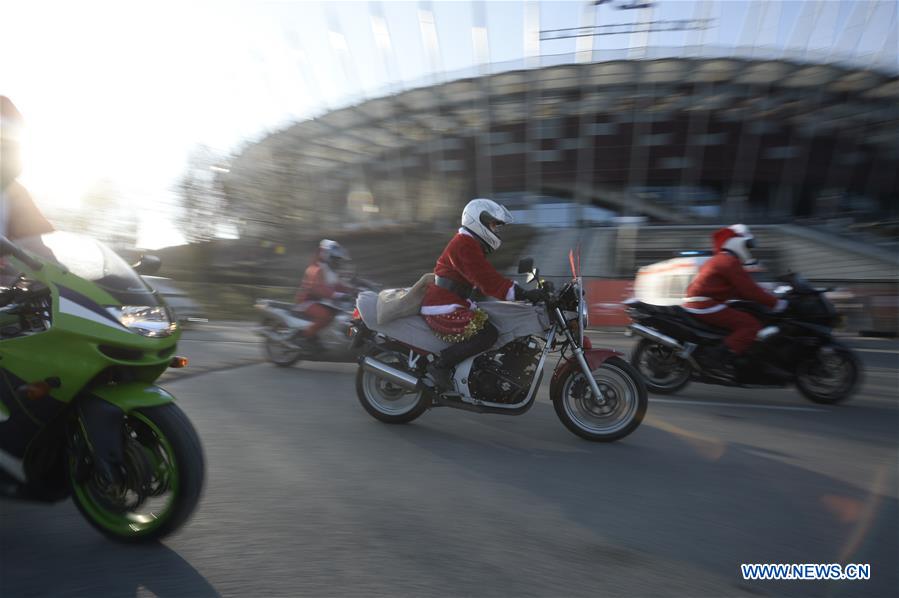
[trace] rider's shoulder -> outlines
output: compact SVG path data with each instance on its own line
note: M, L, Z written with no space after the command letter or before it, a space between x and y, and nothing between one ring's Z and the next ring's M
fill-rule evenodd
M2 192L5 200L13 202L32 201L30 193L27 190L22 184L15 180L10 182Z

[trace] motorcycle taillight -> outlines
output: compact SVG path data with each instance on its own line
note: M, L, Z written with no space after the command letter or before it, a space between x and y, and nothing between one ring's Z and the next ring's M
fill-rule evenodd
M361 317L360 311L359 310L357 306L352 313L352 318L355 319L360 319Z

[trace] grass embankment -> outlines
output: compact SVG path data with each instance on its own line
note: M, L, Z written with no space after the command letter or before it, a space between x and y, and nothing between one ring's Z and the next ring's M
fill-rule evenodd
M177 285L202 307L205 315L210 321L235 320L253 320L259 317L259 313L253 307L256 300L260 298L265 298L283 301L292 301L296 291L296 287L219 283L208 283L192 281L178 281Z

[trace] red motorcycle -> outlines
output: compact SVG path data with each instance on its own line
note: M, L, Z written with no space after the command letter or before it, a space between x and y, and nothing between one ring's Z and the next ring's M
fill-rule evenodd
M584 332L587 322L587 310L582 281L571 258L573 278L557 292L551 283L541 280L531 258L522 259L517 270L545 291L547 299L537 305L500 301L487 301L478 304L499 331L499 339L491 349L467 359L456 366L453 377L455 390L438 392L425 375L427 365L447 344L434 335L420 316L401 318L383 325L376 324L377 297L376 293L361 293L357 302L358 317L352 323L353 346L360 354L356 384L358 399L369 414L384 423L406 423L414 420L432 407L448 407L482 413L521 415L533 407L542 377L545 362L550 353L558 353L560 357L552 376L550 394L557 416L570 431L586 440L608 442L624 438L639 426L647 410L647 392L640 376L619 352L608 349L594 349Z

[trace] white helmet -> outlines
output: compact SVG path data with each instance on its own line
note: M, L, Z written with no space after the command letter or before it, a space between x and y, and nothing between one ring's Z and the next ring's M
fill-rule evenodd
M743 224L734 224L718 232L720 240L720 249L729 251L733 253L741 260L744 265L754 265L758 261L751 255L751 249L755 247L755 240L748 227Z
M490 199L478 198L470 201L463 210L461 222L462 226L480 239L493 251L500 247L502 239L489 227L493 224L504 225L512 222L513 218L510 212L504 207Z
M323 261L333 268L337 269L342 261L350 259L349 253L337 242L329 239L321 239L319 246L319 261Z

